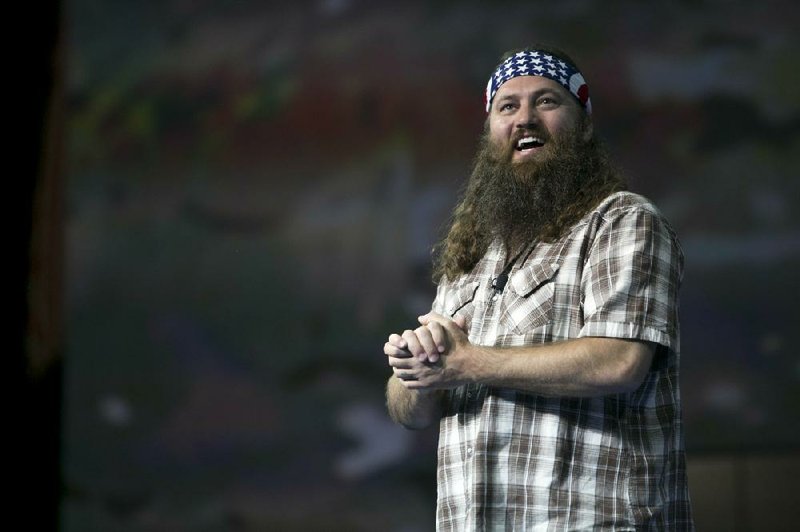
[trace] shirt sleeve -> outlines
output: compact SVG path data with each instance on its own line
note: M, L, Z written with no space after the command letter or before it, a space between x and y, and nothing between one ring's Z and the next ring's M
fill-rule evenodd
M678 350L678 293L683 273L683 255L678 240L667 222L654 207L647 205L637 205L605 213L599 226L585 264L581 282L582 286L584 324L579 334L580 337L595 336L642 340L658 343L674 350Z

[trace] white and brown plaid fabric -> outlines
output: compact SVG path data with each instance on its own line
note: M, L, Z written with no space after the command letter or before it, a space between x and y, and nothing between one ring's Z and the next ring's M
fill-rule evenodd
M505 530L509 531L622 530L693 530L686 475L678 377L679 355L678 291L682 275L683 256L674 232L653 205L639 195L625 192L613 194L580 221L563 239L553 243L540 243L515 263L504 291L496 298L490 282L501 272L507 259L501 245L493 244L471 273L439 286L433 310L448 316L465 315L472 343L494 346L533 345L589 336L634 339L658 343L653 363L643 384L633 393L591 398L555 398L480 385L465 386L449 391L439 431L437 531Z

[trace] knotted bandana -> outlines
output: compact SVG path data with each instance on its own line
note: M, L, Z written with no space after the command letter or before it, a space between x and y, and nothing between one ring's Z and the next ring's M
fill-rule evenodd
M554 80L566 88L579 102L590 115L592 111L591 102L587 85L581 73L572 65L554 56L542 51L521 51L506 59L497 69L488 82L485 94L486 113L490 111L492 101L500 86L507 81L515 77L528 75L545 77Z

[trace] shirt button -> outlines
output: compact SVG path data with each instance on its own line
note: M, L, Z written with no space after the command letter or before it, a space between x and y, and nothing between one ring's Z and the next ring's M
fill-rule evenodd
M473 448L472 447L468 447L466 451L468 456L472 456L473 452Z

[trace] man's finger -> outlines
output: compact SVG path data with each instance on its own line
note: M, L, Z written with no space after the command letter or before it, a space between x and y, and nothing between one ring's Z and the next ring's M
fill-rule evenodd
M402 349L406 349L407 345L406 341L398 334L391 334L388 339L388 342Z
M399 348L397 346L387 342L384 346L384 355L391 356L401 358L410 358L412 355L408 350Z
M451 319L434 312L428 312L430 313L417 317L421 324L428 325L434 322L441 324L445 328L454 325L466 333L466 319L463 315L458 315L453 319Z
M457 325L453 320L434 312L430 312L417 318L424 325L428 325L435 322L447 329L448 327L457 326Z
M409 330L405 330L402 335L403 339L407 342L406 350L410 352L412 355L417 357L425 352L418 339L414 331Z
M430 331L433 340L436 346L437 352L441 353L445 352L447 345L447 335L445 330L442 325L437 322L432 322L427 325L427 327Z
M393 372L396 377L402 381L416 381L417 377L414 373L410 372L406 369L393 368Z
M389 356L388 359L388 365L393 368L409 370L414 367L411 361L414 360L410 357L404 357L406 358Z
M414 331L424 351L421 355L419 355L420 360L424 360L426 357L428 360L435 361L431 357L438 354L437 346L428 327L422 326Z
M424 325L428 325L432 321L438 321L440 324L444 321L450 321L446 317L432 311L418 317L419 322Z

